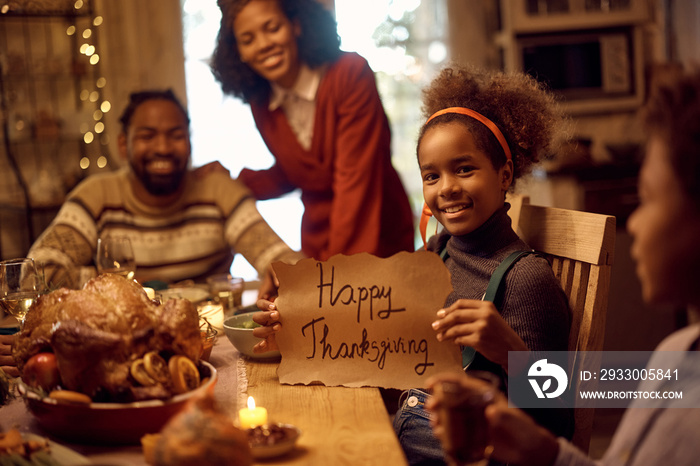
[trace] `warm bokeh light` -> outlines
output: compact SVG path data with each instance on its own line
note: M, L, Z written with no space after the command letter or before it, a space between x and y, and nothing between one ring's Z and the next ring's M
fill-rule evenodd
M93 91L92 93L91 91L89 98L90 102L97 102L97 101L99 98L99 92L97 91Z
M87 145L88 144L92 143L94 139L94 134L91 132L89 131L84 134L84 141Z
M79 163L80 164L80 168L84 170L88 168L90 164L90 161L88 157L82 157Z
M96 26L98 26L102 24L103 22L103 17L99 16L96 16L93 21L93 25Z
M85 39L87 39L91 37L92 33L91 29L85 29L83 32L82 37Z
M85 101L89 99L90 93L87 89L83 89L80 94L80 99L81 101Z
M6 4L2 6L0 10L0 13L5 14L9 11L9 5Z
M93 45L89 45L91 46L88 46L85 52L85 55L90 56L94 54L95 52L95 48Z
M104 124L105 123L99 122L97 124L96 122L94 129L95 133L99 133L98 134L103 132L105 127Z
M111 107L111 103L108 101L103 101L100 107L100 108L103 113L107 113L110 111Z
M102 77L100 77L96 82L96 87L101 88L103 88L106 84L106 78Z
M73 25L72 25L67 28L66 33L69 37L70 36L74 35L76 31L76 27Z
M102 118L103 114L100 110L95 110L93 113L93 119L96 121L98 121Z
M107 158L104 156L99 156L96 163L98 167L99 168L105 168L107 164Z
M81 9L84 4L83 0L76 0L76 2L74 4L74 8L77 9Z
M97 54L95 54L90 57L90 64L92 65L96 65L99 61L99 55Z
M80 49L79 49L81 54L85 54L86 51L89 46L89 44L85 43L81 45Z

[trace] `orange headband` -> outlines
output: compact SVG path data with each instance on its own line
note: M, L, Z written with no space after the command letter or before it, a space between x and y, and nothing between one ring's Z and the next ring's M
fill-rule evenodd
M469 116L479 121L483 124L494 134L501 146L508 161L512 159L511 151L503 134L493 122L484 116L477 112L468 108L460 107L449 107L436 112L427 119L426 124L438 116L449 113L461 114L464 115Z

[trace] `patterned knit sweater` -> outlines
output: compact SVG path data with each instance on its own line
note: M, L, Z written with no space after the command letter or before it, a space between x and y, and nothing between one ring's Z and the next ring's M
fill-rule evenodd
M535 255L529 255L523 257L513 265L506 275L503 289L495 304L504 320L521 338L536 358L538 351L566 351L568 347L568 338L571 321L571 314L566 296L546 259ZM450 273L453 291L447 298L445 305L449 306L459 299L482 299L492 274L500 263L513 252L532 249L513 232L508 211L511 205L506 204L474 232L458 237L443 232L430 240L425 248L438 253L446 246L449 257L444 261ZM573 415L567 410L544 409L540 410L526 410L541 423L559 435L570 437L573 432ZM468 370L487 370L500 376L505 384L506 372L499 366L478 354Z
M254 199L244 185L223 173L212 173L202 178L186 175L184 193L172 204L163 208L149 206L138 200L131 189L132 170L127 167L114 172L91 176L79 184L70 194L54 220L33 245L27 255L44 265L47 281L59 286L79 287L85 279L86 269L92 267L98 237L108 234L126 236L131 239L137 265L136 278L142 281L157 279L170 282L182 280L203 278L213 273L229 271L235 252L241 253L261 274L271 261L299 259L299 255L290 249L272 230L257 211Z

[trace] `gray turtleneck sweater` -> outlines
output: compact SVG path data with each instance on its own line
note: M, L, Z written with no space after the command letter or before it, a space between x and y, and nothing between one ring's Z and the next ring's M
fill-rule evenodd
M495 304L504 320L521 338L536 358L539 351L567 351L571 316L566 296L546 259L535 255L526 255L516 262L506 274L504 286ZM445 263L451 275L453 291L447 298L445 306L449 306L459 299L482 299L492 274L499 264L513 252L532 249L513 232L508 211L511 205L506 204L478 229L464 236L452 236L444 231L431 239L426 246L427 250L439 253L446 247L448 255ZM560 436L571 437L573 430L571 410L541 409L527 411L541 424ZM487 370L500 376L505 384L506 373L501 367L478 354L468 370Z

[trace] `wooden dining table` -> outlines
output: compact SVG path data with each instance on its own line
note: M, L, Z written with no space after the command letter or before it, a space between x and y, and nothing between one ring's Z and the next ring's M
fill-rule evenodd
M246 405L241 403L249 395L253 396L258 405L267 408L270 421L292 424L301 429L301 434L293 450L279 457L262 460L254 464L269 465L339 465L343 464L380 465L401 465L407 463L393 430L379 390L371 387L356 388L294 385L281 385L275 373L280 361L250 360L241 356L224 334L217 337L209 362L218 370L214 394L221 410L230 415L233 422L238 409ZM137 466L146 464L140 446L105 446L68 443L43 431L20 398L0 408L0 429L5 430L16 427L22 432L43 436L84 456L93 464L104 466Z
M252 360L246 360L244 364L247 381L246 395L254 396L256 404L267 409L271 421L294 424L302 433L294 450L284 458L264 464L297 465L397 465L408 464L393 429L379 389L371 387L352 388L344 387L327 387L323 385L280 385L276 373L278 363Z

